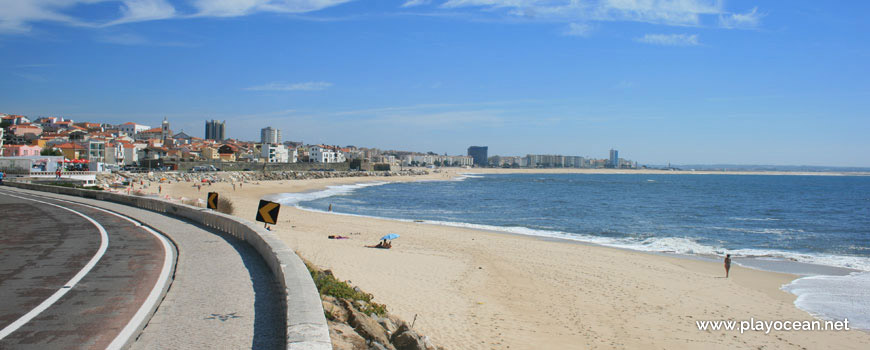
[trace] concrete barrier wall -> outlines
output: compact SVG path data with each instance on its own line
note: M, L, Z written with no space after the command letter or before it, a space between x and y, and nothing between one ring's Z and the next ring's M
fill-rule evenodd
M89 198L113 202L149 210L188 220L233 236L251 245L264 260L283 289L285 301L286 333L286 350L332 350L329 332L320 297L313 280L301 259L273 233L249 221L210 210L186 205L167 202L159 199L99 191L14 182L5 182L12 187Z

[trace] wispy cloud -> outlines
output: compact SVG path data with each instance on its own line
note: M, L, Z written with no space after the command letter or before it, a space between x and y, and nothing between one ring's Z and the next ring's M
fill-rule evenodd
M37 63L35 64L21 64L14 66L17 68L44 68L53 67L56 65L54 64L47 64Z
M47 80L44 76L37 74L21 72L16 72L12 74L20 78L33 82L46 82Z
M120 7L121 17L115 20L105 24L105 26L115 25L125 23L164 19L171 18L176 16L176 11L174 7L165 0L123 0Z
M243 16L258 12L299 13L303 13L316 11L348 2L352 0L223 0L219 1L209 0L194 0L192 5L199 11L193 16L206 16L229 17Z
M647 34L642 37L634 39L637 41L648 44L668 46L696 46L700 44L697 34L687 35L689 34Z
M563 35L570 36L586 37L590 35L593 29L591 25L584 23L570 23L563 33Z
M761 19L764 15L758 12L758 8L756 7L749 12L742 14L736 13L719 15L719 25L724 28L750 29L758 27Z
M548 21L568 24L567 35L588 35L591 22L639 22L673 26L717 26L723 28L756 28L763 16L756 7L745 13L726 10L722 0L403 0L395 9L427 6L429 15L443 15L474 20L497 20ZM289 14L291 18L306 17L302 15L341 5L355 0L0 0L0 33L28 33L35 22L56 22L74 26L105 27L127 23L158 20L204 17L237 17L266 12ZM113 8L108 4L114 4L115 11L113 19L99 21L89 20L71 14L73 9L79 14L90 7Z
M0 0L0 33L13 34L28 33L32 28L32 24L38 22L56 22L75 26L94 27L106 27L127 23L178 18L209 17L238 17L260 12L267 12L297 14L312 12L342 4L353 0L188 0L186 6L181 7L187 11L181 11L167 0ZM118 6L113 19L101 21L90 21L67 14L73 9L85 9L90 6L104 6L113 3Z
M573 21L583 20L588 21L630 21L683 26L701 24L701 17L708 15L717 15L726 13L720 0L605 0L591 1L561 0L546 1L536 0L447 0L440 6L447 9L468 8L482 8L490 10L503 10L510 15L530 17L552 20Z
M403 7L413 7L418 6L425 5L431 2L431 0L409 0L407 1L400 6Z
M108 34L99 36L95 38L96 41L107 44L134 46L158 46L181 47L193 47L197 45L193 44L175 41L168 41L164 42L152 40L138 34L130 33L115 33L113 34Z
M334 84L327 82L313 82L291 83L282 83L274 82L258 86L248 87L243 90L252 91L317 91L324 90L332 86Z

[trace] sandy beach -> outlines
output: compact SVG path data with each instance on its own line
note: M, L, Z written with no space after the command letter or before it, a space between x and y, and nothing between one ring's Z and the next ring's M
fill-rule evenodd
M773 331L768 334L757 331L699 331L695 322L703 320L815 320L811 315L794 307L794 296L779 289L798 276L734 267L730 278L725 280L722 265L718 263L590 245L454 227L308 211L284 206L274 231L302 257L373 294L376 302L385 303L391 312L409 321L416 317L415 328L449 349L726 349L865 349L870 347L870 333L863 331ZM318 179L247 183L235 189L228 183L217 183L198 190L190 183L163 184L163 193L173 197L204 198L207 192L215 191L234 202L237 216L253 221L258 199L272 194L321 190L329 186L364 182L446 180L461 173L539 172L535 170L453 169L424 176ZM364 248L388 232L402 235L389 250ZM346 240L329 240L328 234L352 237ZM545 172L593 172L580 170L549 170ZM629 171L633 173L675 173L662 171ZM148 189L156 193L156 184Z

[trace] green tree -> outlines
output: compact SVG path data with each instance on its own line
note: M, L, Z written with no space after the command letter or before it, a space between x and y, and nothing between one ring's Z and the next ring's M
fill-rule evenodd
M53 148L46 148L42 150L40 154L43 156L62 156L63 154L59 149Z

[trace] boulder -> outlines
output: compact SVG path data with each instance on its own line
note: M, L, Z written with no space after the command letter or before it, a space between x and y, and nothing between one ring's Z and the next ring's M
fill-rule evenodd
M414 332L406 323L401 325L397 331L393 335L391 339L393 346L398 350L427 350L426 345L419 335Z
M322 302L323 310L327 314L328 318L334 321L338 322L347 323L348 318L348 314L347 310L343 307L337 304L337 303L333 297L331 302L325 298Z
M389 344L389 339L386 334L386 330L376 321L363 313L356 310L347 302L342 301L349 312L348 319L349 323L360 335L369 340L378 342L384 344Z
M348 324L333 322L329 321L330 337L334 350L366 350L369 348L366 343L366 340L354 331Z
M389 317L383 317L378 319L378 323L386 330L388 335L392 335L393 334L397 331L398 327Z

